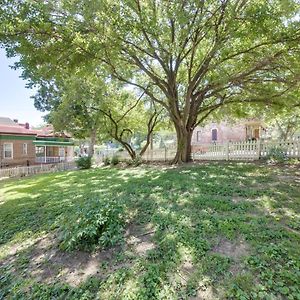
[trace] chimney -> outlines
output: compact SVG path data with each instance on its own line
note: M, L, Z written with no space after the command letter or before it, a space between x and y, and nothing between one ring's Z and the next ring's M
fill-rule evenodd
M29 123L27 121L25 124L25 128L28 129L29 129Z
M14 122L18 124L18 119L13 119Z

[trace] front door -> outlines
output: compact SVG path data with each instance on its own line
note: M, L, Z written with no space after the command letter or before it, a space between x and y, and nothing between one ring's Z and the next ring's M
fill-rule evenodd
M255 128L254 131L254 137L255 139L259 139L260 138L259 133L259 128Z

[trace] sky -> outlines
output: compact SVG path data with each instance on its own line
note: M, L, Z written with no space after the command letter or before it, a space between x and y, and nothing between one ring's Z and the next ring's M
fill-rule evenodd
M29 97L35 94L35 91L25 87L26 82L20 78L21 70L14 70L9 67L14 64L14 59L9 59L6 57L4 49L0 49L0 117L8 117L12 119L18 119L19 122L22 123L28 122L31 126L35 126L39 125L43 123L42 116L46 113L39 112L34 106L34 101Z

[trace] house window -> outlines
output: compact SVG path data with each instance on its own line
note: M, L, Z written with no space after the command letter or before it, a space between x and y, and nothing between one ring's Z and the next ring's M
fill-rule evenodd
M44 155L45 148L43 147L38 146L34 149L36 149L36 154L39 155L37 154Z
M198 143L201 139L201 131L197 131L197 141Z
M3 157L7 159L12 159L13 157L13 144L11 143L4 143L3 148Z
M23 143L22 149L22 153L23 155L27 155L28 153L28 144L27 143Z
M60 147L59 150L59 157L64 157L65 155L65 149L62 147Z
M217 141L217 129L212 129L212 140L213 142Z

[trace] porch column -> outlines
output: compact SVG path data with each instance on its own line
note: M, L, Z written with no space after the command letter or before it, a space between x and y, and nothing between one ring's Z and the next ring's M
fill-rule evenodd
M47 163L46 151L47 147L45 144L44 149L44 159L45 161L43 162Z

